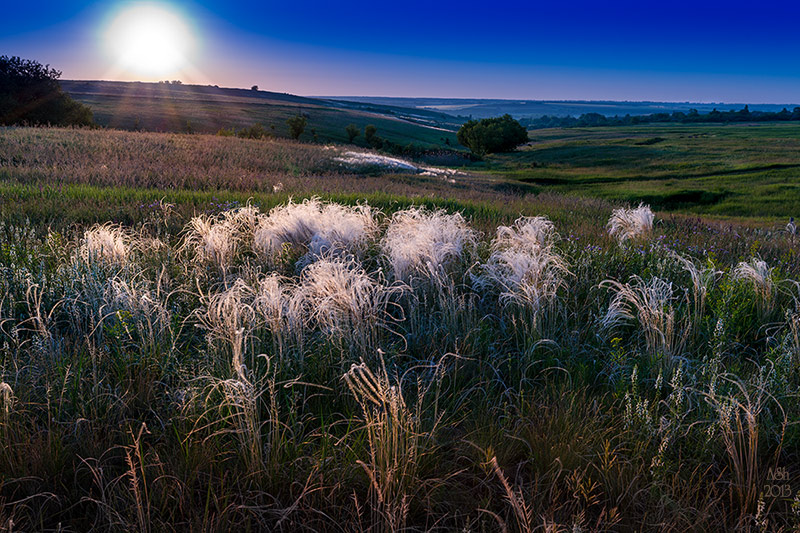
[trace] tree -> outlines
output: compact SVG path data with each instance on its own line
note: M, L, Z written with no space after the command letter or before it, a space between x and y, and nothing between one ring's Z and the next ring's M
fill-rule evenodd
M304 131L307 124L307 120L305 116L299 114L295 116L290 118L286 122L289 128L289 133L292 138L297 140Z
M258 91L259 89L258 85L254 85L251 87L251 91Z
M371 146L375 144L376 140L377 129L374 125L370 124L365 127L364 133L366 142Z
M0 125L8 125L24 123L32 124L69 125L93 125L92 113L89 107L79 103L63 92L58 82L61 72L32 60L25 60L18 57L0 56Z
M349 142L352 143L356 137L360 134L360 131L358 127L354 124L350 124L345 128L348 138Z
M462 125L457 134L458 141L476 154L481 155L512 150L519 145L528 141L528 135L524 127L507 114L501 117L478 120L471 120Z

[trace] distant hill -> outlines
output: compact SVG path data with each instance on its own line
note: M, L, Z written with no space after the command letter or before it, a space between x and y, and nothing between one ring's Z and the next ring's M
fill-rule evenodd
M308 116L308 125L301 139L324 142L348 140L344 128L352 122L362 130L368 123L377 126L379 136L400 144L436 145L456 144L455 134L462 121L438 110L409 109L396 106L334 101L302 97L285 93L207 86L160 83L64 80L60 82L63 89L75 99L91 107L96 121L100 125L118 129L175 132L194 132L215 133L221 129L242 128L261 123L275 136L284 137L288 135L286 119L299 113ZM363 133L355 142L364 142Z
M362 97L361 96L319 97L325 99L415 109L419 111L437 111L468 118L486 118L500 116L507 113L518 119L529 118L536 118L547 115L554 116L579 116L585 113L597 113L607 116L642 115L678 111L687 112L691 109L696 109L701 113L707 113L715 109L722 111L742 109L745 103L642 102L608 101L561 101L482 99L436 98ZM749 104L750 110L779 112L784 107L790 110L798 104Z

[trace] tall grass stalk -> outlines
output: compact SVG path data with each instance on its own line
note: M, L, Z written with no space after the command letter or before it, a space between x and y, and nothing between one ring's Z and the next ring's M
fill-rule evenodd
M742 514L742 520L749 513L754 512L764 478L761 460L762 455L760 434L765 431L760 422L762 416L768 408L767 403L774 399L767 389L769 378L769 371L750 385L732 376L724 379L733 386L731 395L708 394L704 396L718 417L716 422L728 460L733 479L732 492L736 499L737 506ZM782 442L784 431L788 421L785 413L779 403L775 402L782 419L780 425L779 442Z
M357 460L369 479L371 501L372 521L381 531L396 532L406 530L408 512L413 494L418 487L418 469L423 454L432 452L430 446L442 415L435 412L428 428L424 427L423 403L426 395L432 388L439 386L438 380L441 375L441 363L434 368L432 379L426 384L418 383L418 397L414 406L409 406L404 397L403 382L391 381L381 353L380 366L376 373L363 362L350 368L344 375L345 382L360 406L367 438L368 460Z
M690 322L679 316L676 306L678 301L672 283L666 280L656 277L647 282L637 276L632 276L631 281L625 284L612 280L605 280L599 285L609 289L613 296L607 312L602 321L603 326L609 328L621 323L637 319L646 343L648 353L654 361L662 360L670 367L677 357L683 356L685 346L691 330Z

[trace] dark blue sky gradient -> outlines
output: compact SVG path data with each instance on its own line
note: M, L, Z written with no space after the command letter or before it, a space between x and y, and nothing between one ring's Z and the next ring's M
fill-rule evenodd
M192 67L176 75L186 82L210 83L225 86L260 86L265 89L303 94L469 97L528 99L591 99L774 103L800 103L800 1L790 2L602 2L441 2L429 1L373 2L270 1L157 2L183 15L200 44L192 59ZM115 70L100 37L116 12L138 2L124 1L6 1L0 21L0 54L18 55L48 62L62 70L67 79L136 79L132 74Z

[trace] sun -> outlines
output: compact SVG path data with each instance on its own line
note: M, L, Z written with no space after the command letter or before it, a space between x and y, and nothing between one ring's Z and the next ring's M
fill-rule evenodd
M146 76L164 76L180 71L188 62L188 55L194 45L192 36L186 23L176 14L164 7L153 4L140 4L122 11L113 19L106 33L106 39L109 50L116 58L119 67L134 74Z

